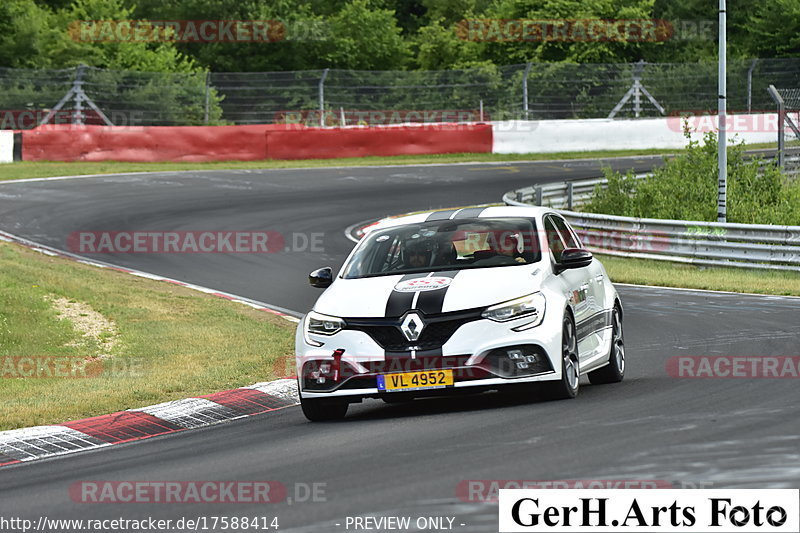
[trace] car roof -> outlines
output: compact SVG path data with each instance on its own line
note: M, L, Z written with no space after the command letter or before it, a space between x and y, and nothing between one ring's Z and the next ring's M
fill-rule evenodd
M362 229L365 233L380 229L424 222L428 220L439 220L465 218L503 218L508 217L539 218L547 213L553 213L552 209L536 206L479 206L462 208L428 211L383 219Z

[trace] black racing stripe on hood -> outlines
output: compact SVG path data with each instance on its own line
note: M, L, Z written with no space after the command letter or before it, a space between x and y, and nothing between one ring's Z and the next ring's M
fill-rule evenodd
M411 308L415 292L400 292L392 290L387 300L384 317L400 317ZM398 282L427 277L429 273L416 273L404 275Z
M452 210L439 211L431 213L426 219L426 221L446 220L450 218L454 214L459 210L457 209L450 209Z
M470 208L465 208L457 212L452 218L454 219L477 218L487 208L483 207L474 207Z
M420 292L415 308L426 315L442 314L443 302L450 286L430 291ZM446 277L453 278L458 274L458 270L434 272L432 277Z

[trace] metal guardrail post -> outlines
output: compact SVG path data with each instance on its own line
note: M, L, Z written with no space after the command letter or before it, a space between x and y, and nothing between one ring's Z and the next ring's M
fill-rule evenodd
M571 182L567 182L567 208L572 211L573 207L574 191L574 187L573 182L569 181Z
M536 201L536 205L541 206L543 202L543 191L541 186L537 186L535 189Z
M520 191L516 191L516 195L515 198L517 202L523 202L523 193Z

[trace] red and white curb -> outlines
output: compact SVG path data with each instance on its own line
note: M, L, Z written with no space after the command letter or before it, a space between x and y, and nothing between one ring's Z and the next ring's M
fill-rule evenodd
M9 465L144 439L190 429L209 426L272 411L299 404L299 397L295 380L287 378L216 393L202 397L184 399L56 425L40 426L0 432L0 466Z
M159 436L170 433L203 427L300 404L295 378L260 383L236 389L220 392L197 398L189 398L56 425L40 426L0 432L0 466L4 466ZM301 315L293 311L236 295L166 277L88 259L5 232L0 230L0 241L13 242L45 255L61 257L96 267L109 269L156 281L162 281L218 297L273 314L293 323L298 323Z

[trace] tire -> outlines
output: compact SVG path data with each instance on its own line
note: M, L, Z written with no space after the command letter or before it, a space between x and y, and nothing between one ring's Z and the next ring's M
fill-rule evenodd
M625 352L622 322L619 308L615 306L612 312L612 340L608 358L609 364L599 369L588 374L590 382L594 385L614 383L620 382L624 379L626 363L625 358Z
M578 395L579 389L580 374L577 344L577 334L575 324L573 319L570 314L565 314L562 327L561 379L556 382L545 382L543 390L544 397L551 400L570 399L574 398Z
M314 422L318 422L340 420L344 418L347 412L349 404L345 401L330 399L305 399L301 398L301 406L303 413L308 420Z

